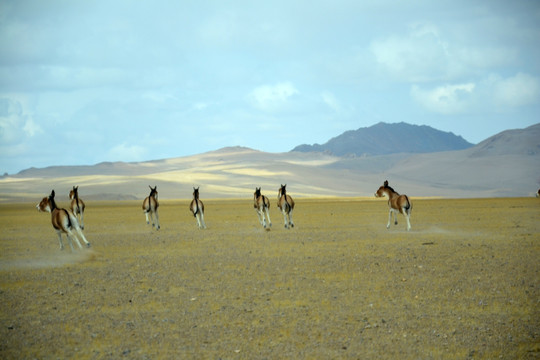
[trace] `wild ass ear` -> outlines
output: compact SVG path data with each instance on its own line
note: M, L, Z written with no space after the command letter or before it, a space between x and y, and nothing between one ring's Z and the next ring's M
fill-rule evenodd
M388 180L385 180L384 185L384 187L388 187Z
M54 198L55 196L55 192L56 191L52 190L50 197Z

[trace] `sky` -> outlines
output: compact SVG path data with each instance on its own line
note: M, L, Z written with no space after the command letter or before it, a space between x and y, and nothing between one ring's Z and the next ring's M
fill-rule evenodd
M425 125L456 134L475 144L506 129L523 128L540 122L540 2L536 0L497 1L443 0L389 1L385 0L211 1L113 0L73 1L63 0L0 0L0 174L13 174L26 168L59 165L90 165L105 161L142 161L192 155L231 146L244 146L267 152L286 152L301 144L323 143L342 133L381 122Z

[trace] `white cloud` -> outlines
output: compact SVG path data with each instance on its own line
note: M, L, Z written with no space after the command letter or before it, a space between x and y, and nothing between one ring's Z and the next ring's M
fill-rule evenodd
M540 82L538 78L524 73L519 73L514 76L504 79L496 77L491 77L494 85L494 99L498 105L504 105L514 107L537 103L540 102Z
M108 156L111 161L139 161L143 160L146 153L146 148L136 145L129 145L125 143L117 145L112 148L108 151Z
M250 93L248 97L257 108L268 111L275 110L285 104L288 99L299 92L291 82L284 82L273 85L266 85L257 87Z
M487 41L477 42L482 37L467 35L455 35L460 32L458 25L450 25L442 29L430 23L424 22L412 23L404 34L394 34L372 41L369 48L376 61L384 72L401 81L419 82L438 81L448 81L469 76L514 63L518 55L516 49L508 45L494 44Z
M422 24L418 23L410 26L408 34L404 36L400 35L396 35L374 41L370 44L370 49L378 63L386 70L391 72L391 74L403 80L416 82L429 80L440 77L445 75L448 55L448 44L442 40L436 27L428 23Z
M421 89L418 85L413 85L411 89L411 96L422 106L431 111L443 114L451 114L460 113L466 111L470 104L471 97L476 86L474 83L464 83L466 84L446 85L437 87L433 89L427 90Z
M2 145L20 143L24 142L27 138L32 137L39 133L43 132L42 128L34 121L32 115L26 111L24 101L8 98L0 98L0 141Z
M322 98L324 103L332 109L337 112L341 111L342 107L339 101L332 93L328 92L323 92L321 95Z
M193 108L200 111L205 109L209 107L211 105L205 102L197 102L193 104Z
M170 101L177 101L177 98L173 95L171 94L154 91L148 91L144 93L143 92L142 97L143 99L147 99L153 102L162 104L167 102Z

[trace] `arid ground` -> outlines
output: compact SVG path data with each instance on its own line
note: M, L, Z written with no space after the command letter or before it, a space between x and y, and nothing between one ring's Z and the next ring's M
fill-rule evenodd
M38 212L32 203L0 204L0 359L46 359L67 358L90 359L146 358L245 359L441 359L534 359L540 357L540 199L532 198L466 199L451 200L413 199L412 231L405 231L405 219L387 229L387 201L355 198L321 199L295 198L294 229L286 230L272 194L272 229L266 232L258 222L251 200L206 200L206 230L198 230L185 201L162 201L160 209L161 230L155 231L145 223L140 201L87 202L84 233L93 246L89 249L61 251L48 214Z

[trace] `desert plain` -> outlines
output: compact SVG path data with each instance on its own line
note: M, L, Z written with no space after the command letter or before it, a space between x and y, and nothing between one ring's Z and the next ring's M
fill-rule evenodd
M413 197L412 230L408 233L402 216L387 230L387 201L362 198L295 198L294 229L285 229L274 196L270 196L272 227L266 231L259 223L250 198L205 200L207 229L199 230L185 200L162 200L159 210L161 228L158 232L145 222L140 201L88 201L85 218L85 234L92 248L61 251L48 213L38 213L33 203L0 203L0 359L49 359L66 358L89 359L167 359L171 358L214 359L535 359L540 355L540 198L431 199ZM67 206L67 201L57 200L60 206Z

